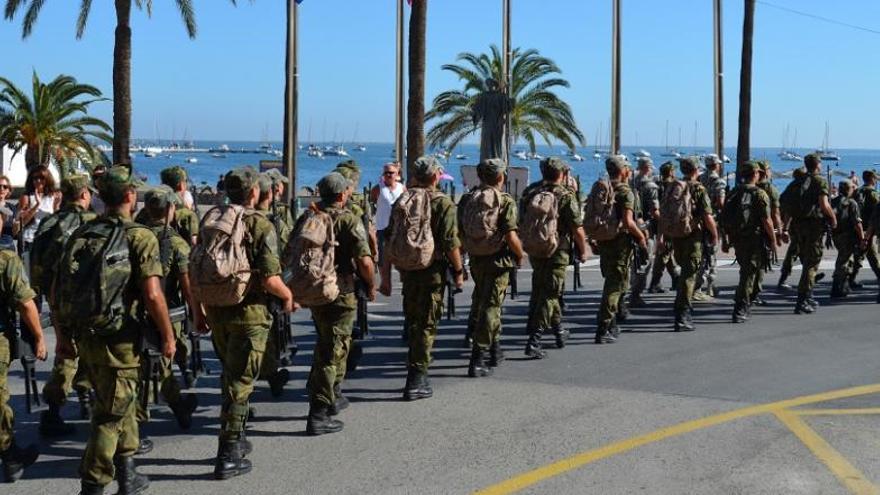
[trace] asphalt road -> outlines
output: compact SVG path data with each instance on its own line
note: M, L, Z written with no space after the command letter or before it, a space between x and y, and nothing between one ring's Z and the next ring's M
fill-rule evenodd
M366 352L361 367L343 387L353 404L341 415L347 426L342 433L313 438L304 435L307 400L303 389L311 357L312 337L307 310L297 314L296 332L301 345L284 398L274 401L263 382L252 398L258 414L248 433L255 445L253 473L223 483L211 480L218 420L217 361L208 362L216 372L198 383L200 407L192 430L181 433L168 410L156 409L147 431L157 444L155 450L137 461L154 482L150 493L201 494L398 494L497 493L804 494L879 493L871 480L880 481L880 387L861 388L778 403L783 400L880 383L874 282L844 303L829 304L827 280L818 289L821 311L811 316L793 316L794 295L773 290L777 275L769 273L765 293L769 306L756 309L749 324L729 324L736 267L722 261L719 271L722 293L718 300L696 305L697 332L684 334L671 332L671 294L648 295L649 307L636 310L618 344L598 346L591 343L601 281L595 264L583 270L584 290L566 295L571 340L565 349L551 349L548 360L528 361L522 355L529 272L520 272L520 298L506 305L504 345L509 359L489 378L466 378L468 351L461 347L470 289L457 296L459 318L443 322L436 345L431 375L436 395L431 399L411 403L401 402L406 351L401 342L401 299L396 296L371 305L372 338L365 343ZM76 493L78 464L89 425L78 421L79 434L65 441L40 441L43 455L20 482L0 488L8 494ZM25 414L20 368L16 364L10 377L20 442L36 441L37 415ZM78 413L75 398L64 412L71 419Z

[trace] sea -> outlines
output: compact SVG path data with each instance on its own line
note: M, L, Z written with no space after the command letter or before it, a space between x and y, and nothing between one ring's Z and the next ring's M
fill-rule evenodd
M139 152L132 155L136 172L146 177L150 184L159 184L159 172L168 166L179 165L187 169L193 185L215 187L220 176L233 168L249 165L259 168L261 160L277 161L281 158L257 150L265 143L240 141L241 142L195 141L194 149L216 149L226 144L231 150L253 151L245 153L223 153L220 158L214 153L204 152L163 154L150 158ZM305 147L297 152L297 188L314 187L320 178L331 171L339 162L354 159L362 168L362 187L379 182L383 165L393 160L393 143L364 143L366 151L355 151L353 146L345 148L351 157L332 157L316 158L307 156ZM850 176L854 172L860 179L862 170L880 168L880 150L854 149L835 149L840 158L838 162L824 161L824 170L830 173L834 182ZM573 161L562 147L538 146L536 152L542 156L559 156L569 161L575 175L580 177L581 183L587 185L605 175L604 160L594 158L593 148L577 148L576 153L584 157L585 161ZM456 148L449 159L443 161L458 190L464 190L460 169L462 165L474 165L478 162L479 148L477 144L464 144ZM753 150L753 158L770 160L774 173L774 182L780 188L789 182L791 170L802 166L800 162L784 161L779 158L779 149L757 148ZM622 151L629 156L632 163L636 161L633 153L643 150L651 154L657 171L662 163L675 158L661 156L667 151L662 147L623 147ZM529 182L540 177L538 160L523 160L513 157L511 166L529 168ZM679 149L683 155L703 155L711 152L707 147ZM270 142L271 148L278 150L283 149L280 142ZM802 156L813 150L807 149L792 150ZM735 159L735 148L726 150L726 155ZM194 158L197 163L186 163L188 158ZM162 146L170 143L154 143L150 146ZM727 164L726 171L731 172L734 166ZM515 152L526 147L514 147ZM313 143L323 147L324 143Z

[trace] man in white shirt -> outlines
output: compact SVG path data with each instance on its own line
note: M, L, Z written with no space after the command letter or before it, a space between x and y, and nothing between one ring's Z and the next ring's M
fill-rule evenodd
M378 241L379 259L379 266L384 267L384 244L385 238L384 231L389 225L392 207L395 202L406 190L405 186L400 182L400 164L391 162L384 165L382 177L378 185L371 190L371 200L376 206L375 217ZM381 268L381 285L379 291L386 296L390 295L391 289L390 264L387 269Z

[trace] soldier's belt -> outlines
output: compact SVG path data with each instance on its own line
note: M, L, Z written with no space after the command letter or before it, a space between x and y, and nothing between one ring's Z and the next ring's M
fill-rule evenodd
M181 306L177 307L169 308L168 312L171 324L183 322L187 320L187 312L185 306Z

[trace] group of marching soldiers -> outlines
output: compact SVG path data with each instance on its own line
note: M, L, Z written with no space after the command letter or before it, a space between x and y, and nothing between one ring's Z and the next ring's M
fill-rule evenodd
M506 191L507 163L492 157L476 166L480 182L457 201L438 189L444 169L434 157L421 157L410 167L407 187L392 204L389 223L377 236L366 199L356 197L361 171L354 161L343 162L317 183L317 199L297 219L282 198L287 180L276 170L260 174L249 166L232 170L224 176L225 202L202 215L187 200L187 172L178 166L162 171L163 186L145 192L142 210L134 217L141 186L126 165L62 180L63 208L42 221L31 255L30 283L20 258L11 250L0 250L0 292L9 307L4 329L15 327L15 312L29 331L33 358L47 359L38 302L46 301L57 339L54 367L43 393L48 408L40 418L40 433L50 437L70 435L75 429L62 419L61 409L72 389L78 394L82 418L91 418L91 433L80 468L82 494L99 494L115 479L122 494L140 493L149 486L148 478L135 470L133 456L153 450L138 426L149 419L149 400L164 399L181 429L189 428L198 402L195 394L181 391L194 385L200 373L197 335L210 333L217 358L222 363L220 429L214 476L222 480L251 471L246 425L254 413L248 402L257 380L265 380L277 397L289 379L285 341L274 337L279 321L289 329L289 314L301 306L309 308L317 336L307 385L309 405L306 433L320 435L343 430L337 416L350 404L342 392L359 305L392 292L392 268L400 273L408 354L403 399L420 400L434 395L428 374L445 291L463 287L467 268L474 283L467 332L470 377L488 376L502 361L502 306L516 272L528 255L532 273L524 355L544 359L543 335L552 335L556 347L563 348L570 334L563 324L566 267L586 261L588 249L599 256L604 286L596 321L595 343L615 343L631 309L645 306L644 293L662 293L664 271L672 277L675 294L673 330L694 331L692 301L718 296L715 280L716 251L733 249L740 271L732 322L747 322L753 305L762 305L761 285L779 247L789 242L778 286L784 287L795 257L803 264L794 313L810 314L819 307L812 294L827 235L838 251L831 296L837 299L860 287L855 276L864 258L880 278L880 269L872 240L880 221L874 171L865 172L860 190L844 180L832 200L818 155L808 155L783 194L773 186L767 161L747 161L737 169L734 188L728 188L719 157L707 156L703 169L697 158L684 158L662 165L657 179L650 159L639 159L635 174L625 156L610 156L605 163L606 175L584 196L567 162L555 157L540 162L541 179L528 186L517 201ZM38 456L36 448L15 445L6 379L17 334L6 330L0 338L0 456L6 481L14 481ZM120 305L95 317L83 308L106 296L116 279L122 280ZM119 246L122 263L111 265L109 247ZM244 263L248 270L227 271L228 264ZM89 266L107 278L92 282ZM182 386L171 369L178 365Z

